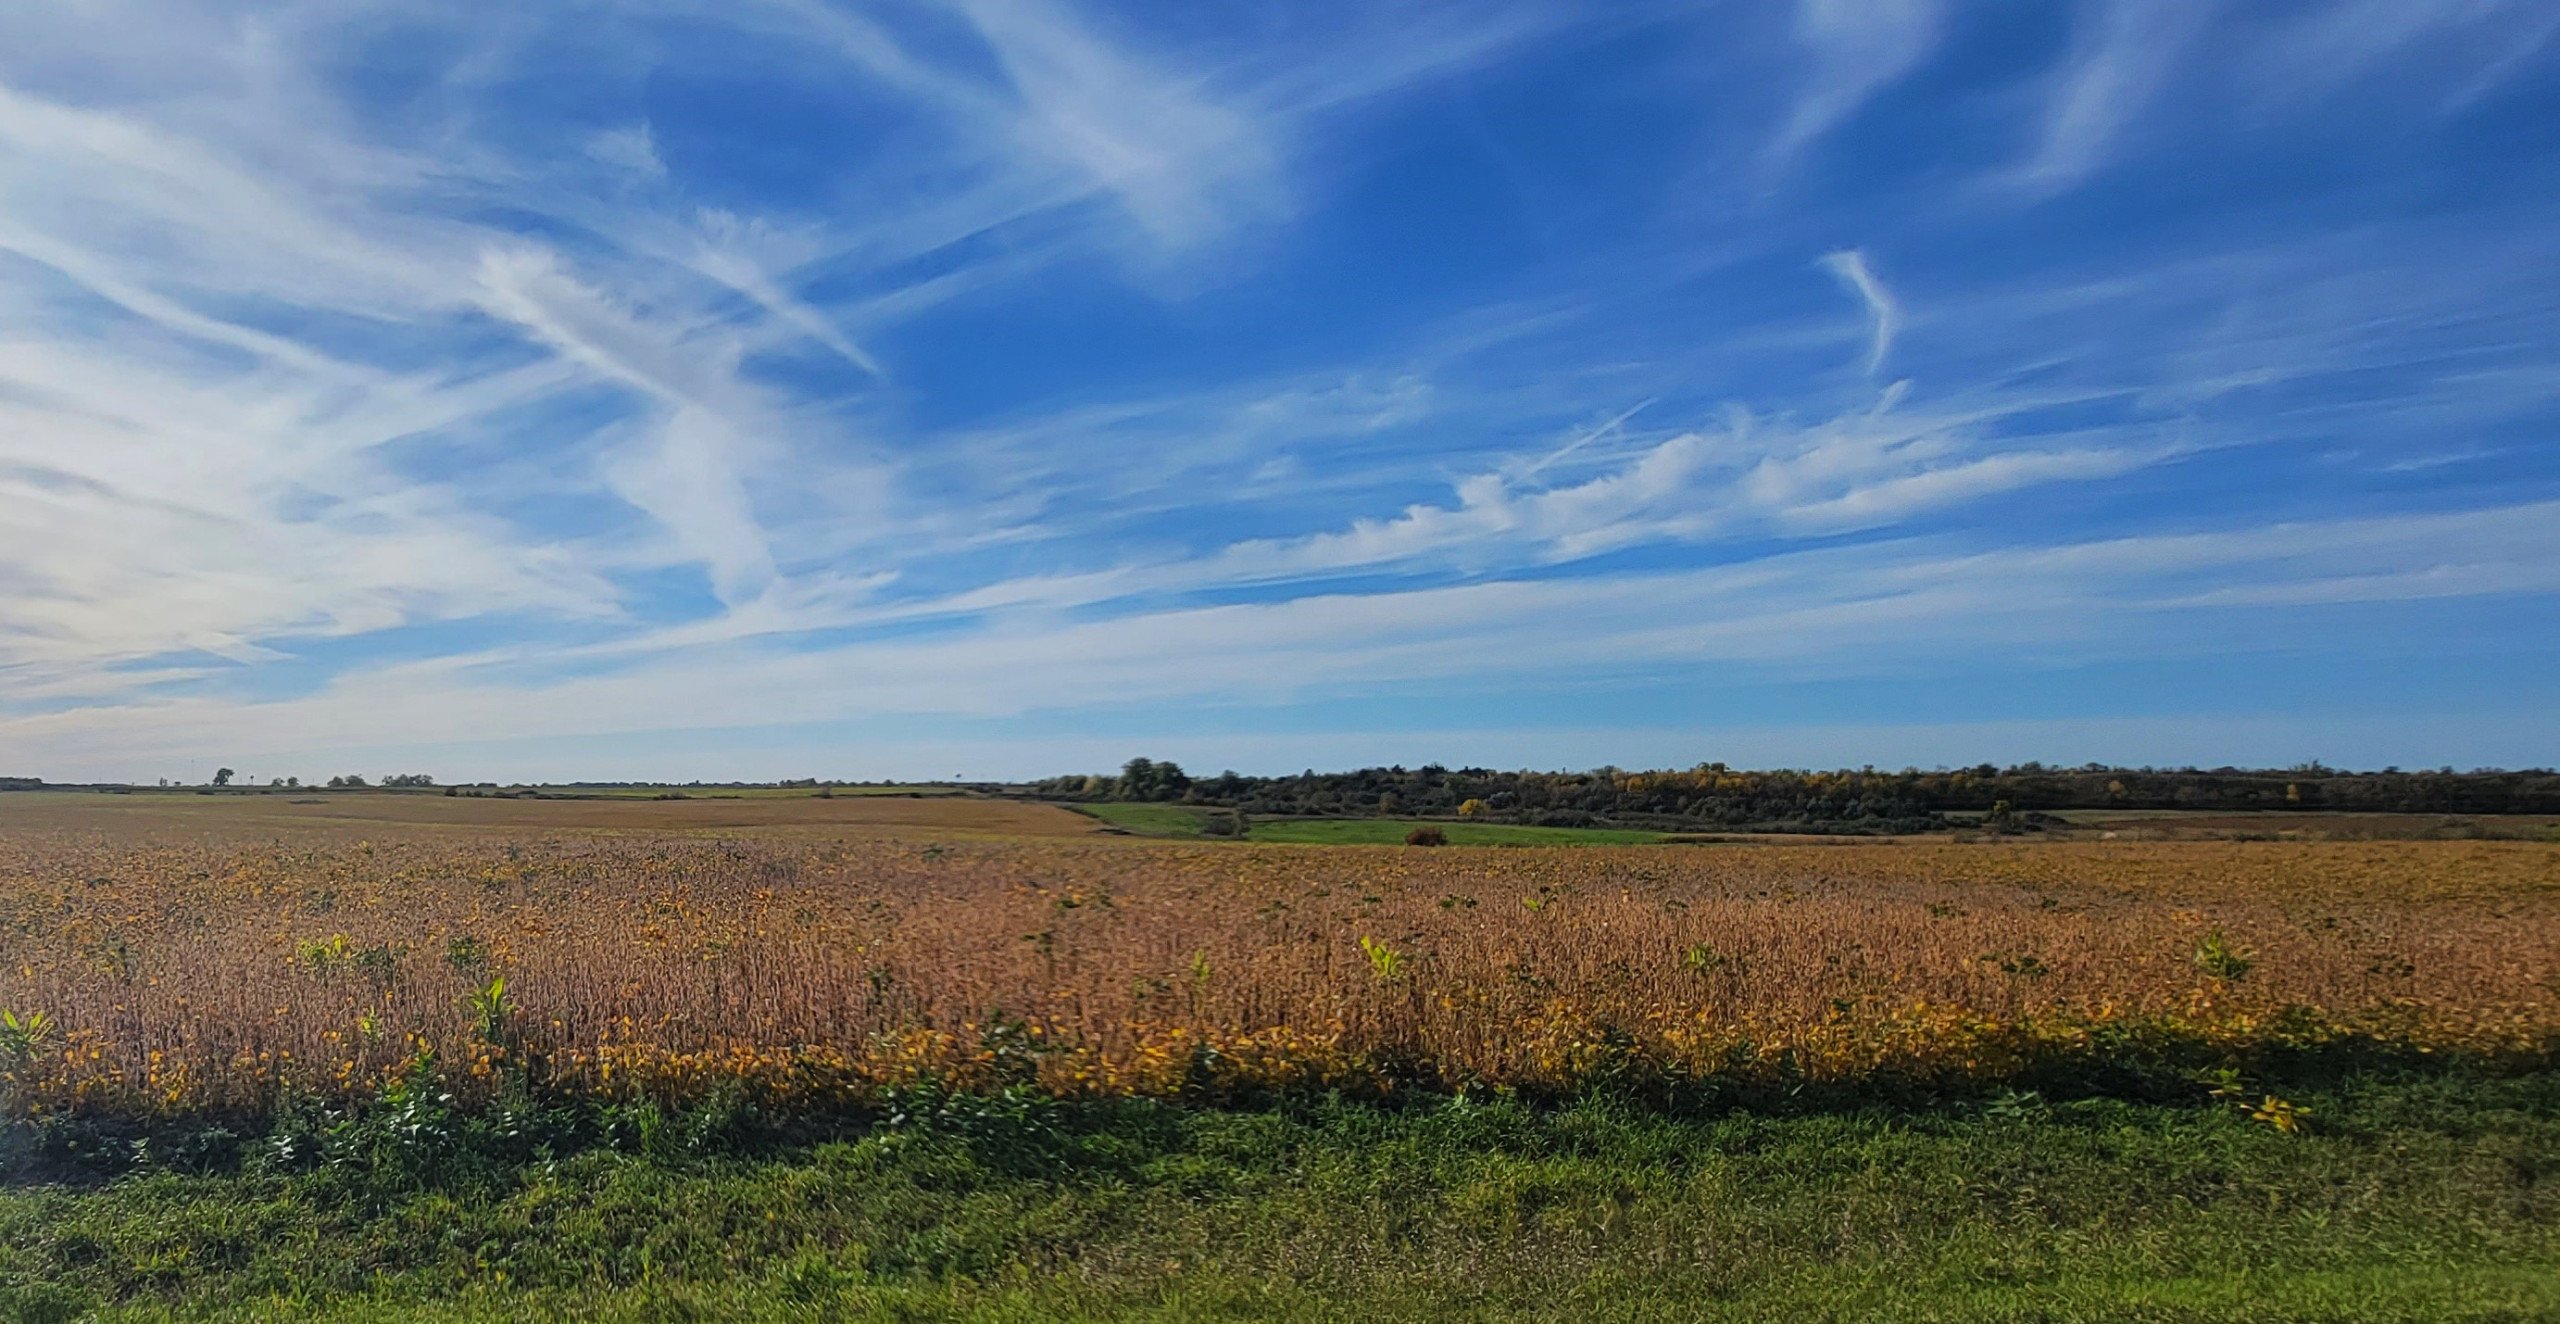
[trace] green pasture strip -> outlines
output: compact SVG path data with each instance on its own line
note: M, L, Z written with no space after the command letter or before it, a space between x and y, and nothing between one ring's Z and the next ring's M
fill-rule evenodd
M1391 1320L2516 1321L2560 1318L2560 1073L2511 1078L2397 1077L2298 1092L2309 1128L2287 1136L2225 1105L2036 1098L1834 1113L1672 1115L1602 1096L1558 1107L1432 1099L1395 1107L1317 1099L1259 1111L993 1098L799 1142L740 1138L728 1115L634 1114L600 1147L494 1153L460 1150L436 1113L402 1117L340 1153L283 1152L259 1135L176 1141L112 1178L0 1187L0 1319Z

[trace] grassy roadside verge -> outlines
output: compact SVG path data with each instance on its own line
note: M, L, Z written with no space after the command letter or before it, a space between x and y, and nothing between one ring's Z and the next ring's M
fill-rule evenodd
M358 1319L1362 1319L2517 1320L2560 1318L2560 1072L2496 1079L2407 1074L2293 1091L2312 1121L2289 1136L2226 1106L2006 1096L1939 1108L1677 1117L1600 1096L1559 1108L1435 1099L1400 1108L1319 1100L1250 1111L963 1097L828 1138L779 1141L720 1113L625 1120L596 1142L549 1154L537 1137L461 1142L431 1107L336 1153L279 1155L270 1137L152 1158L106 1180L0 1187L0 1320L306 1317Z

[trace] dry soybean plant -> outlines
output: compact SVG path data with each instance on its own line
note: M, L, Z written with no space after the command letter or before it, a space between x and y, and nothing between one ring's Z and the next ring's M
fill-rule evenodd
M1601 1074L1652 1080L2000 1080L2038 1064L2172 1043L2236 1048L2357 1036L2421 1051L2539 1054L2560 1028L2560 852L2529 843L2133 843L1501 850L986 842L937 845L632 835L335 837L284 844L131 844L34 831L0 842L0 1095L12 1110L147 1113L263 1110L285 1094L367 1095L430 1056L463 1092L515 1078L574 1093L682 1098L728 1082L779 1105L852 1103L907 1083L1166 1095L1319 1087L1571 1089Z

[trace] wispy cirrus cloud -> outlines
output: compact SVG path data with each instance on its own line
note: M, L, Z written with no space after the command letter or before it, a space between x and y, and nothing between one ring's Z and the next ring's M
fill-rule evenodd
M0 750L56 771L150 774L154 757L426 748L448 729L577 739L691 727L1115 712L1135 694L1327 721L1341 702L1443 684L1535 695L1601 671L1676 697L1706 668L1874 679L1861 651L1926 671L2006 641L2022 674L2125 653L2166 657L2364 647L2328 618L2547 600L2547 354L2555 320L2542 161L2504 121L2507 192L2464 172L2472 121L2527 113L2549 89L2528 61L2553 26L2522 3L2403 14L2342 1L2276 19L2089 0L2005 46L1965 5L1804 0L1775 25L1722 9L1424 4L1185 14L1054 0L676 0L487 16L409 0L330 0L249 14L218 0L39 1L0 12ZM2348 88L2407 110L2392 168L2477 204L2381 207L2367 179L2231 212L2162 191L2163 213L2091 227L2064 200L2177 153L2241 177ZM2511 653L2543 646L2526 626L2480 624ZM2227 110L2247 132L2198 134Z
M196 649L242 658L257 637L406 625L423 597L389 574L367 611L291 598L316 586L291 574L264 576L255 593L208 592L190 613L129 612L135 583L165 577L217 588L202 566L147 566L146 520L192 523L185 541L278 544L329 527L382 529L387 500L398 500L417 538L457 545L431 554L403 546L388 559L478 569L486 595L424 613L509 611L508 582L485 563L585 565L586 608L632 598L609 581L658 557L614 535L583 550L467 509L476 474L457 465L424 480L387 453L416 437L495 424L500 413L570 407L602 386L625 403L588 404L586 429L532 441L567 464L566 494L616 495L663 530L674 558L703 565L723 599L745 602L775 586L774 488L840 494L818 518L877 510L879 469L858 441L811 474L812 455L790 435L821 424L750 381L741 361L766 343L719 303L739 294L767 326L814 341L876 377L882 366L754 254L756 227L722 211L689 215L678 195L601 200L524 175L504 139L452 143L428 157L414 143L358 141L360 89L326 87L321 66L362 48L363 20L336 30L317 12L254 25L191 5L153 7L199 40L205 60L176 91L105 109L0 85L0 171L13 201L0 211L0 247L25 264L21 299L53 329L42 354L24 346L12 358L30 393L12 405L22 482L11 530L48 541L43 592L69 605L11 611L20 634L41 623L59 666ZM1164 243L1206 213L1177 196L1211 152L1225 169L1255 171L1238 142L1261 130L1085 36L1063 11L988 5L969 18L1009 63L983 85L893 49L869 61L960 123L988 155L1068 159L1086 173L1079 186L1121 194ZM500 82L525 25L465 29L417 6L340 6L343 11L481 48L445 74L449 96L468 96L471 80ZM129 468L230 479L191 489L191 511L150 516L153 492L62 461L107 426L130 433ZM597 160L662 186L668 170L645 121L584 136ZM24 52L98 33L103 16L39 6L12 21ZM549 243L469 213L493 203L574 226ZM147 379L130 359L137 319L162 343ZM123 535L85 546L56 527L76 517ZM297 124L257 119L258 105L333 109ZM513 346L491 339L475 314L495 316L521 338ZM132 62L156 69L165 50L144 37ZM389 413L370 437L346 426L364 412ZM957 215L947 239L1002 220ZM822 236L795 259L822 264L835 241ZM430 373L405 372L365 358L436 362ZM638 25L606 38L630 48L653 41ZM120 630L83 638L84 623L110 615ZM162 115L203 101L223 106L221 115ZM141 411L104 402L143 386ZM301 447L277 426L291 419L315 442ZM505 369L529 348L548 361ZM378 561L339 549L339 566Z
M2533 4L2508 0L2452 5L2403 5L2384 0L2341 0L2305 6L2263 21L2219 0L2160 6L2133 0L2084 0L2071 10L2071 52L2046 81L2046 100L2025 157L2011 170L2008 181L2033 193L2053 194L2086 180L2127 147L2124 139L2147 123L2195 120L2197 131L2264 133L2266 121L2315 116L2346 87L2379 76L2433 87L2411 109L2430 118L2453 112L2521 73L2524 56L2560 35L2560 26ZM2191 99L2183 115L2154 115L2156 100L2175 88Z
M2101 657L2134 636L2193 655L2216 654L2253 635L2253 614L2275 605L2380 603L2560 590L2560 505L2542 503L2451 514L2279 525L2259 530L2068 542L2030 553L1966 554L1932 541L1816 550L1735 566L1532 582L1501 582L1154 610L1106 621L988 624L951 637L860 642L785 652L723 650L712 655L727 683L702 691L697 660L668 656L591 676L526 682L429 666L347 676L322 694L277 705L182 700L130 710L104 723L63 714L19 719L3 727L16 747L73 757L75 741L138 749L174 744L207 757L251 742L280 719L329 735L305 754L425 741L435 721L518 738L659 730L675 706L696 726L753 726L917 714L975 718L1115 702L1131 695L1198 703L1431 682L1678 665L1783 669L1791 674L1882 675L1996 648L2030 648L2052 657ZM2358 635L2353 622L2319 628L2333 646Z
M1892 294L1874 274L1864 254L1855 248L1825 254L1821 262L1839 281L1865 305L1873 329L1863 369L1871 375L1880 370L1891 348L1900 323L1900 308Z
M1771 159L1782 163L1860 110L1871 99L1917 68L1938 46L1948 17L1943 0L1796 0L1793 33L1810 69L1789 113L1766 150Z
M2055 192L2094 173L2117 138L2136 121L2173 74L2190 41L2207 28L2218 0L2200 0L2180 5L2153 5L2134 0L2096 0L2080 7L2072 54L2053 82L2052 98L2030 154L2017 168L2018 180L2031 189Z

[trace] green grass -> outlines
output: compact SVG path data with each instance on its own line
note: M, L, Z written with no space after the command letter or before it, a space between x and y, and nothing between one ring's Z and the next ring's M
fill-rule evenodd
M1402 844L1410 831L1425 826L1440 828L1454 846L1602 845L1652 844L1667 840L1664 833L1629 829L1536 827L1456 821L1401 819L1309 819L1251 818L1247 839L1256 842L1350 845ZM1138 835L1177 838L1201 838L1203 825L1227 811L1175 804L1100 802L1068 806Z
M2301 1093L2313 1131L2288 1138L2225 1107L2011 1096L2000 1105L1840 1114L1673 1116L1602 1098L1547 1111L1507 1102L1422 1101L1403 1109L1318 1101L1267 1112L994 1099L925 1114L930 1122L793 1144L743 1140L694 1118L619 1129L619 1145L420 1163L374 1144L308 1165L279 1164L263 1141L195 1176L149 1166L101 1185L0 1187L0 1320L319 1317L355 1320L669 1319L1259 1319L2428 1321L2560 1319L2560 1073L2505 1079L2404 1078ZM423 1129L378 1132L436 1143L432 1117Z
M1140 835L1182 838L1199 837L1201 826L1208 821L1210 811L1188 806L1138 802L1096 802L1069 804L1068 808Z

